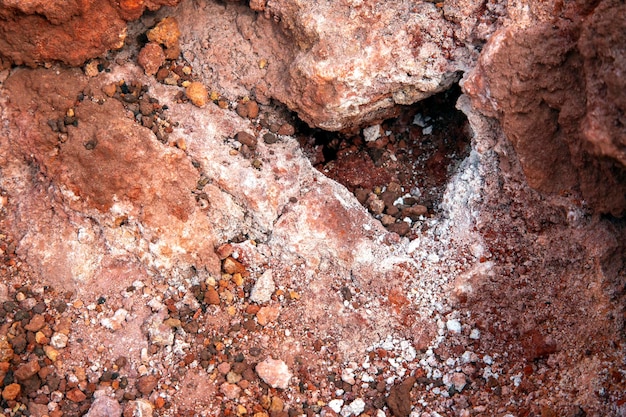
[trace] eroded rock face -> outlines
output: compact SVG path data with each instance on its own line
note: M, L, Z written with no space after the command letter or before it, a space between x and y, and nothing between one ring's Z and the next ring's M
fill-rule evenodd
M378 414L386 403L395 415L410 415L417 395L442 416L453 406L495 415L505 409L521 415L614 415L622 404L624 380L619 378L623 341L624 222L593 215L577 198L544 198L578 186L596 211L613 211L620 201L602 181L614 178L620 191L621 137L616 131L622 110L618 58L621 39L609 26L620 23L620 4L579 2L560 11L545 2L488 3L475 0L449 0L445 4L359 1L331 4L254 0L248 7L238 2L185 2L129 25L132 40L171 14L178 23L184 64L202 89L200 102L187 85L161 81L136 62L142 46L132 42L101 71L84 72L55 64L47 69L15 69L2 73L0 104L0 263L2 313L19 329L22 325L8 300L61 305L68 335L63 343L50 342L64 356L53 366L64 378L79 368L101 371L123 354L122 372L143 396L158 395L172 374L181 388L162 411L168 416L201 409L214 416L231 406L259 404L268 399L261 380L289 394L272 393L273 411L301 415L300 404L330 404L323 412L354 413ZM394 113L396 105L435 92L473 66L482 41L487 44L458 104L468 116L473 134L472 148L449 182L438 211L422 211L403 223L414 232L410 240L389 232L343 187L312 168L295 138L281 133L261 118L287 122L270 100L279 98L312 124L333 129L351 129ZM39 364L13 337L5 341L6 362ZM116 9L121 23L157 3L123 0ZM32 276L5 273L18 259L29 265ZM224 380L211 379L215 359L230 368ZM69 387L68 398L84 403L93 399L77 387ZM23 2L19 13L43 12L42 3ZM65 10L49 8L44 19L61 21ZM235 100L260 104L252 111L233 108ZM159 136L147 126L163 122L169 137ZM42 313L25 324L32 334L41 324ZM67 11L80 19L81 3L67 3ZM236 355L216 354L218 341ZM48 324L57 330L59 314L52 313ZM598 155L613 164L606 175ZM213 92L224 98L222 107L213 104ZM139 405L120 400L131 414ZM440 378L440 392L425 388ZM165 39L147 38L171 50ZM249 389L235 385L244 376Z
M128 118L120 101L109 98L100 91L100 85L89 86L87 78L78 70L30 70L20 69L7 80L6 91L14 91L8 104L12 124L7 137L14 157L27 160L31 167L52 185L47 204L32 195L24 195L23 213L15 220L31 250L36 251L44 249L50 255L42 258L41 267L49 273L58 275L61 281L90 281L101 268L108 269L121 260L118 254L126 252L125 259L144 258L146 248L160 259L154 266L191 262L209 270L216 270L218 261L213 253L214 239L211 223L197 208L192 194L200 175L181 150L161 146L151 131ZM58 131L56 121L67 119L68 109L72 114L73 123L66 125L66 133ZM60 221L49 209L73 219L73 224L51 225ZM41 220L32 229L27 219L38 212ZM94 228L90 218L98 221L99 225ZM110 252L109 244L118 248ZM38 116L33 119L33 110Z
M118 1L66 0L51 2L36 0L27 1L7 1L0 5L0 57L3 67L12 64L34 66L55 61L59 61L75 66L80 65L87 60L101 55L112 49L118 49L123 46L126 36L126 21L139 18L146 9L155 10L164 5L173 6L181 0L126 0Z
M229 93L240 93L230 88L229 73L235 71L248 89L263 101L274 98L284 103L310 125L329 130L352 130L397 114L397 105L410 104L446 89L456 82L471 60L472 48L454 40L454 24L445 19L440 8L432 3L403 1L391 3L343 0L336 2L276 1L251 3L252 11L243 6L218 7L208 3L190 11L191 5L182 3L179 9L182 14L197 13L220 15L220 19L203 26L195 23L182 29L190 61L206 57L220 67L219 74L212 70L205 73L208 81L216 82ZM261 59L266 59L268 65L259 67ZM223 37L224 41L214 42Z
M464 89L473 99L473 104L485 114L500 120L505 133L518 154L527 180L532 187L548 195L566 194L580 190L582 197L591 208L600 212L620 215L626 207L626 176L623 151L626 135L623 116L625 108L623 77L616 76L625 67L623 31L619 29L626 12L626 7L618 2L606 1L594 8L589 7L574 14L574 5L550 22L535 22L529 26L518 22L500 30L490 39L475 68L464 84ZM560 16L577 16L573 21Z

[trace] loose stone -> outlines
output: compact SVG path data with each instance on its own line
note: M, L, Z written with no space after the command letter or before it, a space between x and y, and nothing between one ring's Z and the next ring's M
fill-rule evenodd
M257 303L264 303L270 301L272 295L275 290L275 284L272 275L272 270L270 269L264 272L257 280L251 291L250 296L250 300Z
M256 371L260 378L269 385L274 388L286 389L288 386L291 379L292 375L287 366L282 360L275 360L271 358L268 358L256 365Z
M19 395L21 392L21 387L18 383L13 383L8 385L3 389L2 394L2 398L7 401L15 400Z

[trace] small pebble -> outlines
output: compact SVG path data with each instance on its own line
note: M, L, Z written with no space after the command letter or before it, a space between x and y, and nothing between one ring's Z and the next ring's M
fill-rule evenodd
M270 301L272 295L275 290L275 284L272 275L272 270L268 269L258 278L251 291L250 296L250 300L259 304L264 303Z
M120 417L122 414L122 408L119 403L119 402L114 399L104 395L105 396L100 396L95 399L85 417Z
M66 393L66 397L71 401L77 403L84 401L86 399L86 395L80 389L76 388L72 390L71 390Z
M153 42L149 42L143 47L139 53L138 58L138 63L144 70L147 75L151 76L156 74L159 69L164 63L166 58L163 50L161 46Z
M57 332L53 334L51 338L50 343L54 348L58 349L62 349L66 347L68 342L68 336L62 333Z
M295 130L294 126L288 123L284 123L286 124L281 125L277 132L279 135L290 136L295 134Z
M275 321L279 316L280 310L278 306L262 306L256 314L257 321L259 325L264 326L270 323Z
M32 360L19 366L14 373L14 375L19 381L23 381L28 379L35 375L40 370L40 366L37 360Z
M136 383L136 387L139 392L144 395L149 395L156 387L158 383L157 377L153 375L147 375L139 378Z
M275 134L271 133L267 133L263 135L263 139L266 144L273 144L277 142L278 141L278 137Z
M329 400L328 406L336 413L340 413L344 403L344 400L338 399L334 399L330 401Z
M56 362L58 358L59 353L54 347L47 345L45 346L44 347L44 351L46 355L52 362Z
M2 390L2 398L7 401L15 400L20 394L21 392L21 386L16 383L12 383L8 385Z
M221 392L229 399L233 400L239 397L240 393L241 393L241 389L238 385L227 382L225 382L221 384L220 388L220 392Z
M257 145L257 138L252 135L246 132L242 131L237 133L236 137L237 141L244 145L246 145L252 150L256 149Z
M274 388L286 389L288 386L291 379L292 375L287 366L282 360L275 360L271 358L267 358L262 362L258 363L255 369L260 378L269 385Z
M245 273L246 269L244 265L240 262L231 257L227 257L224 261L222 267L225 273L230 274L241 273Z
M198 107L204 107L208 101L208 92L206 88L202 83L198 82L192 82L187 87L185 91L186 95L191 101L195 105Z
M152 417L153 413L153 406L148 400L144 399L139 399L134 401L130 401L126 406L124 410L124 416L141 417Z
M217 368L218 370L221 374L226 375L230 372L231 368L231 367L230 363L226 362L223 362L219 364Z
M220 304L220 300L218 292L213 288L209 288L206 292L204 298L204 302L211 305L218 305Z
M453 319L446 321L446 328L452 333L460 333L462 328L461 324L458 320L454 319Z
M237 384L242 378L242 376L235 372L231 371L227 373L226 378L227 382L233 384Z

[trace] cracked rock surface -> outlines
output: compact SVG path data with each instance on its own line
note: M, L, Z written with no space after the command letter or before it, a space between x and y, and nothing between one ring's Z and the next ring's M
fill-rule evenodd
M560 3L453 0L442 2L316 1L124 1L116 2L10 2L0 5L0 53L5 64L0 83L0 415L65 416L392 416L617 416L626 414L626 370L624 360L626 226L624 222L623 93L619 74L624 65L621 2L614 0ZM467 118L465 125L436 99L430 112L413 103L445 90ZM458 81L462 92L450 93Z

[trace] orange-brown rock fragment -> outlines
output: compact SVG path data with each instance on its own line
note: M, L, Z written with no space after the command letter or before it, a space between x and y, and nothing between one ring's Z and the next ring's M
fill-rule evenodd
M171 6L178 4L181 0L106 0L102 1L88 0L79 1L73 0L61 0L53 2L38 1L4 2L0 5L0 60L5 66L10 64L25 65L33 67L52 61L60 61L73 66L81 65L89 59L103 55L109 50L121 48L124 44L127 30L126 21L134 20L140 17L145 9L155 10L164 5Z
M167 17L159 22L155 27L147 32L147 36L150 41L162 45L165 49L165 55L167 59L176 59L180 53L180 47L179 42L180 32L177 20L173 17Z
M159 69L165 61L165 55L162 48L158 44L153 42L149 42L143 47L139 53L138 58L138 63L144 70L147 75L155 75Z
M202 83L198 82L192 82L186 89L185 93L191 102L195 105L199 107L204 107L208 101L208 92L206 88Z

